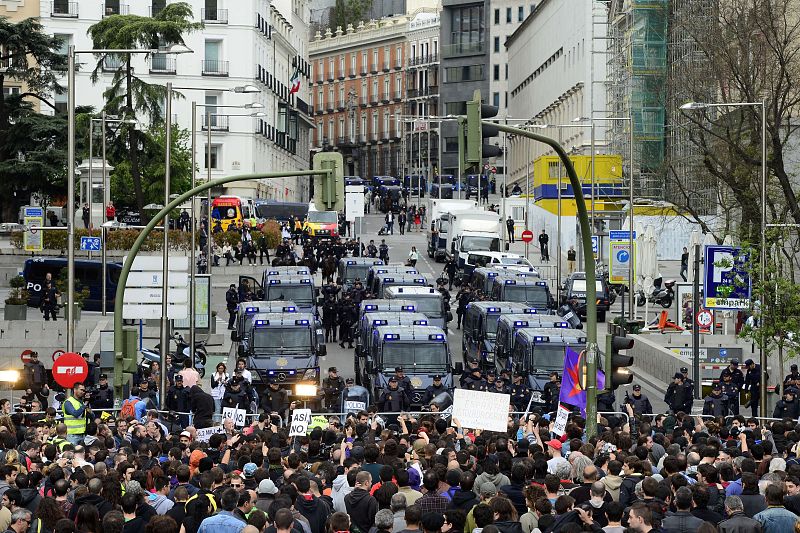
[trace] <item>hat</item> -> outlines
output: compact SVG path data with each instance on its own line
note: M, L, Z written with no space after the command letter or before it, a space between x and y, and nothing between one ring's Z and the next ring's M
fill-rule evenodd
M488 481L481 484L480 489L480 495L487 496L495 496L497 493L497 487L491 482Z
M126 493L136 495L144 495L145 492L138 481L132 480L126 483L125 488Z
M681 373L688 373L688 368L686 367L681 367L680 370Z
M794 371L798 370L798 365L796 364L792 364L790 368L790 369Z
M712 388L714 390L721 390L721 385L719 383L715 383Z
M363 446L355 446L351 449L350 453L350 457L355 460L359 461L363 460L365 451Z
M397 379L393 376L389 378L388 382L391 383L397 383Z
M736 359L732 359L730 362L730 364L734 366L738 366L739 365L739 361Z
M641 385L637 384L636 384L634 385L633 386L633 390L636 391L641 391Z
M229 288L234 289L236 288L236 285L234 284L230 284Z
M103 380L108 378L107 375L108 374L103 373L99 375L99 380Z
M272 495L277 494L278 490L274 483L271 479L268 478L263 480L259 483L257 493L260 494L265 494Z
M33 358L38 358L38 352L34 351L33 350L30 354L30 357Z
M683 374L679 373L677 373L674 375L674 379L679 379L683 380L684 378Z
M471 372L469 373L476 373L476 371L479 375L481 373L481 369L478 367L471 369Z
M176 381L183 381L183 375L179 374L175 374L174 379Z
M442 378L443 377L439 374L435 374L433 377L433 380L441 380Z
M243 468L243 473L245 477L253 477L254 474L257 469L257 465L254 463L246 463Z
M415 490L419 490L421 483L421 477L419 471L415 468L408 468L409 486Z
M558 450L562 449L562 442L556 439L552 439L546 443L548 446Z
M396 366L394 370L396 371L394 372L402 372L404 371L402 366Z
M328 372L332 372L337 373L338 371L336 367L334 366L328 368Z
M755 362L751 359L746 359L744 363L745 366L748 366L754 363Z
M348 384L353 384L355 382L353 378L348 377L348 378L345 379L345 383Z
M180 437L184 437L191 438L191 433L188 431L184 431L180 433Z

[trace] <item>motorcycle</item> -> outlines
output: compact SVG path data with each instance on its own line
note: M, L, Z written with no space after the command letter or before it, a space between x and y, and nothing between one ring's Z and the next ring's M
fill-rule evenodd
M177 332L172 336L177 345L176 351L171 358L171 374L174 374L185 368L185 362L190 356L189 343ZM197 371L200 377L203 378L205 373L205 367L207 360L207 351L206 346L207 340L195 341L194 358L194 367ZM160 349L160 344L157 344L154 348L150 349L145 348L141 350L143 358L142 363L139 365L144 368L149 368L151 362L161 362Z
M654 286L651 292L646 297L643 290L638 290L636 297L636 305L640 307L644 306L646 302L660 305L664 308L670 308L675 297L674 292L675 280L670 279L664 282L662 288L662 278L657 278L654 282Z

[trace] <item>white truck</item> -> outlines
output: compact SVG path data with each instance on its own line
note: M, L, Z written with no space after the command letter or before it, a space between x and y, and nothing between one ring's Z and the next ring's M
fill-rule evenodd
M427 248L428 256L438 261L442 261L446 259L447 255L447 246L448 234L450 230L449 217L447 216L450 212L463 211L482 211L477 201L456 199L446 199L430 198L428 202L428 210L430 225L426 230L427 236Z
M458 268L463 270L465 260L470 251L500 251L502 238L503 221L500 215L492 211L470 211L455 211L447 214L448 218L449 228L447 243L447 258L453 257L457 260Z

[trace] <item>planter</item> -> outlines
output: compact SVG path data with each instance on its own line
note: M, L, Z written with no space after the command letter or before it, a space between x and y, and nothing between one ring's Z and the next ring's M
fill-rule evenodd
M27 304L20 305L16 305L6 304L4 310L4 319L9 321L14 320L27 320L27 311L28 307Z

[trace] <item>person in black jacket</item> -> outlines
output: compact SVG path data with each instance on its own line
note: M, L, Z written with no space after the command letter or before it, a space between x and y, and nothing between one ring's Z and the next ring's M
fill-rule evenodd
M451 509L460 509L467 513L476 505L480 502L478 496L473 490L476 477L473 471L466 471L462 473L460 481L460 490L453 493L450 504L447 507Z
M325 533L325 527L327 520L331 513L331 510L326 503L314 496L311 492L309 478L305 476L299 476L295 482L298 494L295 504L295 507L300 514L308 520L311 533Z
M399 388L399 384L395 376L389 377L388 388L384 389L378 401L378 406L381 412L396 412L403 411L409 408L408 396Z
M336 342L337 338L337 329L338 307L334 298L326 298L323 305L323 324L325 331L325 342Z
M345 348L344 343L347 342L350 349L354 348L353 344L352 327L357 319L358 312L349 294L347 294L340 303L339 310L339 316L340 332L339 330L340 347Z
M800 404L796 398L796 389L791 387L784 390L784 398L777 402L773 414L773 418L789 418L795 420L800 416Z
M241 375L235 375L226 386L226 389L223 397L222 404L223 409L227 407L228 408L239 409L247 411L250 403L250 399L242 386L244 379Z
M34 394L40 398L43 402L47 395L42 396L43 389L47 389L47 375L44 366L38 359L38 352L32 351L30 355L30 361L25 363L23 371L24 381L27 396L31 400Z
M761 366L757 364L751 359L747 359L744 364L747 372L745 378L743 389L744 391L749 393L749 401L744 405L745 409L749 407L751 409L752 417L757 417L758 413L760 394L761 372Z
M351 521L350 533L367 533L374 523L375 516L379 509L379 505L376 499L370 495L369 491L372 485L372 476L368 471L362 470L356 474L354 490L345 496L344 500L347 513L350 517Z
M549 382L543 386L542 400L545 402L545 409L549 412L557 411L560 395L560 388L561 386L558 372L552 371L549 375Z
M194 385L189 392L189 399L191 411L194 413L194 418L193 425L198 429L209 427L213 426L212 418L215 411L215 406L213 397L209 394L203 391L199 385Z
M664 401L669 405L672 412L676 413L681 411L687 413L691 413L692 398L684 385L684 376L680 373L675 373L673 384L670 384L665 394Z
M728 407L728 400L722 393L722 388L719 384L715 384L712 389L712 393L705 398L703 408L702 414L717 417L726 416Z
M226 294L226 307L229 314L228 329L231 330L235 329L234 325L237 315L237 309L239 301L239 296L235 285L231 284Z
M92 392L90 402L92 410L99 412L105 409L112 409L114 406L114 398L113 389L108 384L107 374L100 374L99 379L98 388Z
M635 414L640 415L647 413L654 413L653 408L647 396L641 393L641 385L637 384L632 386L633 392L632 396L626 396L626 400L625 403L630 404L633 408Z
M294 401L290 404L288 400L288 396L286 391L280 388L280 384L273 379L271 379L268 388L266 389L262 398L261 405L266 413L277 413L279 416L284 417L286 410L290 408L293 409Z
M335 366L328 369L328 377L323 380L322 384L325 400L325 406L329 412L338 412L341 406L340 401L342 392L345 388L345 381L338 374L338 370Z

